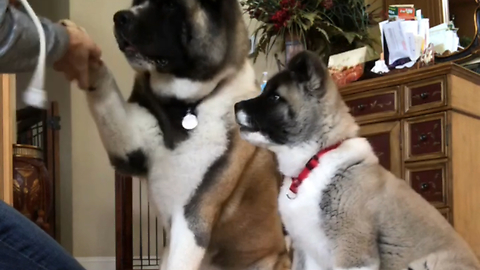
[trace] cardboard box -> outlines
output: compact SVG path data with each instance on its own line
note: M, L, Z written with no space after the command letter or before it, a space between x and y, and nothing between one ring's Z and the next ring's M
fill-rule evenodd
M390 5L388 10L388 14L390 19L396 19L411 20L415 20L415 9L413 5Z
M358 80L362 76L364 72L364 65L366 61L367 53L367 47L364 47L330 56L328 63L328 68L333 80L338 87L343 86Z

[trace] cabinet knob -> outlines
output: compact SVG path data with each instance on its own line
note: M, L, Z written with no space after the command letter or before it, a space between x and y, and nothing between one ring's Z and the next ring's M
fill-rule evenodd
M426 99L428 97L428 93L426 92L424 92L420 94L421 99Z
M422 191L426 191L429 187L429 184L427 183L422 183L420 187Z
M419 136L419 140L422 142L425 142L428 138L426 134L422 134Z
M361 104L357 106L358 110L362 111L363 110L367 107L363 104Z

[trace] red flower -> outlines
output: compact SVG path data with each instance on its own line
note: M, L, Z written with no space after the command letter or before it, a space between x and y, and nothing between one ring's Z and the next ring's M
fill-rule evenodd
M277 31L281 29L282 27L286 27L295 9L301 9L305 8L305 6L301 4L299 0L281 0L280 5L281 9L277 11L270 17L270 21L275 24L274 25L274 26Z
M260 10L250 10L249 12L250 18L253 18L258 19L262 13Z
M283 9L276 12L276 13L272 15L271 20L273 22L277 24L278 25L284 25L289 20L291 16L289 12L286 10Z
M284 9L294 9L302 5L300 3L298 0L283 0L280 2L280 6Z
M328 10L332 8L334 4L333 5L333 0L325 0L322 2L322 6L326 9Z

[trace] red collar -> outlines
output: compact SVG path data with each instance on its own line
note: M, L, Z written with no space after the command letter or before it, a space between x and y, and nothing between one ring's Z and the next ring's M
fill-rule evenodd
M319 165L319 161L322 156L331 151L334 150L340 146L342 142L340 142L336 144L324 149L320 151L309 160L305 166L305 167L298 176L299 177L292 178L292 182L290 186L289 191L286 196L290 199L294 199L296 196L299 187L306 178L307 178L311 171Z

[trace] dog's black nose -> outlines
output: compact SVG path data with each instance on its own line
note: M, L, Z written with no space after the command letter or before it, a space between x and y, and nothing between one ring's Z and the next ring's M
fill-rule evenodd
M113 19L116 26L119 27L123 27L127 25L133 20L134 16L133 12L125 10L121 11L116 12Z

